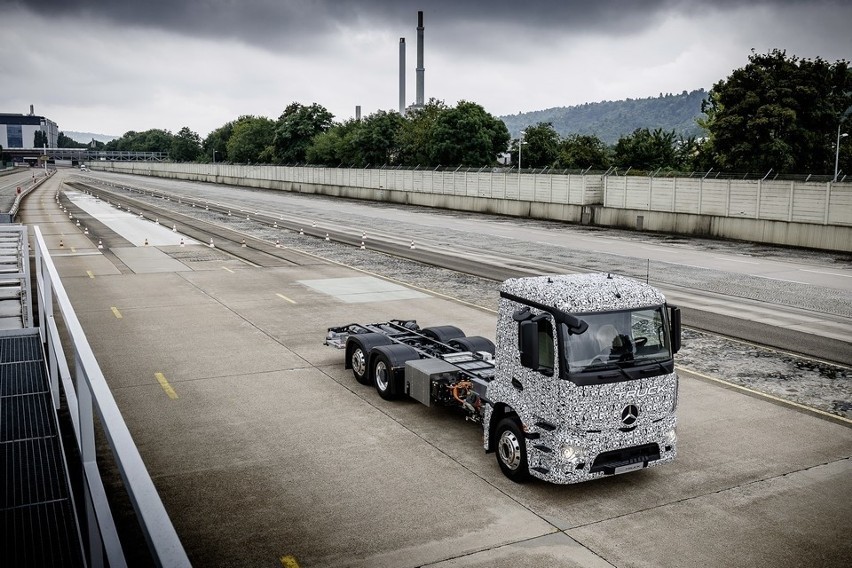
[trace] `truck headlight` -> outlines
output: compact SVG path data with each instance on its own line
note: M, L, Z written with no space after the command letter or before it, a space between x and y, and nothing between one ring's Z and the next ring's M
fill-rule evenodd
M570 462L576 463L585 461L585 451L580 447L569 444L564 444L561 449L561 455L563 460Z
M674 446L677 440L676 430L673 428L666 433L664 437L664 442L666 446Z

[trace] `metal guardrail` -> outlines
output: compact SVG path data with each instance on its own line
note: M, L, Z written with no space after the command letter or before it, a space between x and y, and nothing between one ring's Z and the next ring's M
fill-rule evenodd
M160 566L174 567L191 566L187 556L108 386L62 284L39 227L34 226L37 297L41 324L38 331L46 348L54 405L58 409L60 404L59 385L61 380L81 459L84 490L84 507L88 528L88 565L122 567L127 565L110 509L96 460L94 414L98 417L154 561ZM69 368L55 316L61 317L72 352L73 374Z

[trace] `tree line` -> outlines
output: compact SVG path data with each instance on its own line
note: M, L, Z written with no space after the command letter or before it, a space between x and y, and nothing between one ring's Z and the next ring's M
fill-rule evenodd
M702 116L695 122L701 135L685 135L661 128L638 128L607 145L597 133L560 135L552 122L543 120L528 126L513 140L504 121L491 115L480 104L462 100L453 107L433 98L425 106L402 115L393 111L378 111L360 120L337 121L323 105L291 103L276 120L259 116L244 115L210 132L204 139L185 126L176 135L164 130L133 131L103 145L104 150L165 152L175 161L287 164L310 164L334 167L488 167L498 165L502 157L511 159L512 167L534 168L635 171L703 171L801 173L833 174L839 141L839 170L852 172L852 143L839 136L844 130L852 132L852 73L846 60L801 59L776 49L762 55L752 51L748 64L716 83L701 102Z

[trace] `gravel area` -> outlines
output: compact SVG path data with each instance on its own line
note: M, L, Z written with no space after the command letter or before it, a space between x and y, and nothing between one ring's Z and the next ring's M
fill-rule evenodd
M683 370L692 371L852 420L852 369L790 354L687 328L676 361ZM157 199L153 204L198 217L230 223L248 234L271 241L278 239L282 245L361 269L411 285L437 292L489 310L496 310L499 283L463 274L299 234L295 232L267 227L253 222ZM651 262L652 283L666 283L816 310L848 317L852 316L852 298L842 291L729 273ZM782 249L736 242L736 254L752 254L802 262L836 262L839 267L852 267L849 255ZM613 263L598 253L593 255L538 243L536 258L574 264L585 269L611 269ZM731 244L704 239L690 239L607 230L607 238L624 234L624 238L669 246L707 247L731 253ZM476 234L450 231L440 236L448 243L493 249L495 245ZM618 256L619 265L629 269L618 271L644 278L648 263ZM502 254L509 253L530 259L530 251L517 242L501 241L499 245ZM564 230L564 225L550 222L523 220L552 230ZM429 210L433 214L465 216L469 214ZM382 221L383 230L394 231L393 221ZM358 227L361 221L352 221L353 225ZM594 228L579 228L591 231L601 230ZM409 225L406 230L409 235L413 228Z

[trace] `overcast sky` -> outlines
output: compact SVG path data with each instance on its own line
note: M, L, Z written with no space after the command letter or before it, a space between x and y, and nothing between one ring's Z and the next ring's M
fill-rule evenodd
M709 87L747 63L751 48L762 53L777 47L799 57L821 57L827 60L852 59L852 3L848 0L513 0L474 1L456 0L27 0L0 0L0 112L27 113L32 103L36 113L57 122L61 130L120 135L129 130L166 129L175 133L184 125L205 137L210 131L246 113L276 119L290 102L319 103L341 120L353 117L358 104L364 116L381 109L397 111L399 37L407 38L407 102L414 102L417 10L425 11L425 96L454 105L461 99L477 102L495 116L598 101L645 97Z

